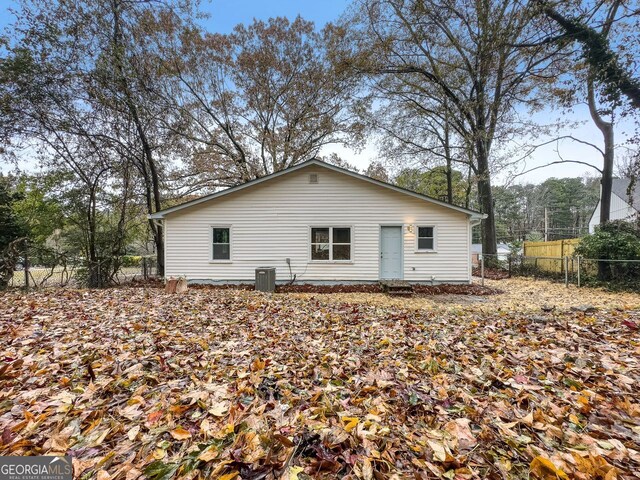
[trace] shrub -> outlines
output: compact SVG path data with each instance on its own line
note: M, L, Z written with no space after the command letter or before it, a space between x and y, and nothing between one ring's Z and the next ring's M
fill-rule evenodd
M575 250L575 255L579 255L586 258L601 259L611 259L640 260L640 227L637 223L633 223L617 220L597 227L595 233L582 238Z
M121 258L121 266L126 268L127 267L140 267L142 263L142 256L126 255L122 257Z
M590 259L615 260L640 260L640 225L636 223L617 220L602 225L596 228L595 233L583 237L575 250L574 255ZM636 280L640 272L640 262L613 262L599 261L597 267L598 279L608 281L613 280L627 283Z

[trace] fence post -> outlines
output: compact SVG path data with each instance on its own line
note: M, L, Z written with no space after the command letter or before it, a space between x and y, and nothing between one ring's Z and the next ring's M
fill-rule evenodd
M570 267L570 273L571 277L570 281L573 281L573 277L575 276L575 258L572 256L570 259L571 264Z
M581 256L578 256L577 259L577 287L580 288L581 280L580 276L581 262Z
M28 291L30 287L29 280L29 271L30 273L29 264L29 247L28 242L25 242L24 257L24 266L25 286L25 290Z
M484 256L482 253L480 256L481 275L481 285L484 286Z
M565 285L567 288L569 283L568 274L568 256L564 256L564 265L565 281Z

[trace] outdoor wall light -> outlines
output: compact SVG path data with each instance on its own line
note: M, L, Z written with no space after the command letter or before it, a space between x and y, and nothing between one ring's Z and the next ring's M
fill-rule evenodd
M415 229L414 225L413 224L409 224L408 226L407 224L407 231L412 234L414 233Z

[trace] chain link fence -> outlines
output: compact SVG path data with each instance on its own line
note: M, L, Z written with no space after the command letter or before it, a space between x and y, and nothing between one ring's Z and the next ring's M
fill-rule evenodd
M91 263L80 257L71 257L61 254L48 258L37 255L33 256L25 255L19 258L12 276L7 287L14 288L80 287L93 285L99 288L111 285L119 285L134 281L146 281L157 276L157 264L155 256L127 256L117 259L119 267L115 273L102 274L101 269L105 267L107 261ZM109 259L108 263L112 264L114 259Z
M610 288L640 291L640 260L632 259L593 259L576 256L550 257L540 256L528 256L512 254L499 254L495 255L481 254L473 266L473 275L480 278L483 284L485 279L501 279L515 277L526 277L551 280L579 286L602 286Z

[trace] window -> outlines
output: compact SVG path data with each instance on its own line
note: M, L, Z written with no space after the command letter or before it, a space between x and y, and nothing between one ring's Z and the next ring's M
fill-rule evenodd
M230 227L212 227L212 258L214 261L225 260L230 260Z
M311 228L311 260L330 260L330 228Z
M419 251L435 251L435 226L419 226L418 231L417 240L418 244L417 246Z
M317 260L324 261L347 261L351 260L351 227L331 227L315 228L311 228L311 259L315 261Z

